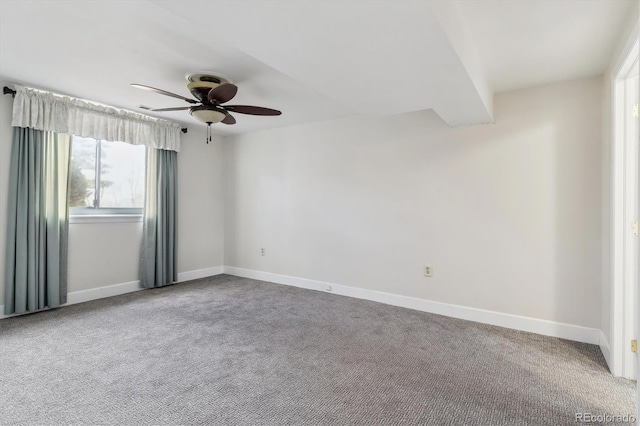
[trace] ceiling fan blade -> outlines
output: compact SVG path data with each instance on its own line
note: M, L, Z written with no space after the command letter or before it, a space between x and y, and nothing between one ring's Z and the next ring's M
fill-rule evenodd
M223 103L227 102L233 98L236 94L238 90L237 86L231 83L226 83L218 86L210 90L208 94L208 100L211 102Z
M151 111L176 111L187 110L191 108L192 107L174 107L172 108L168 108L154 109L149 110Z
M221 122L228 125L231 125L236 123L236 121L235 119L231 114L227 113L226 116Z
M190 103L195 104L199 103L199 102L193 99L187 98L183 96L170 92L160 89L144 85L138 84L131 84L133 87L154 92L157 93L176 98L184 100Z
M234 112L245 114L263 116L274 116L281 115L281 111L273 109L261 107L244 105L225 105L224 108L229 111Z

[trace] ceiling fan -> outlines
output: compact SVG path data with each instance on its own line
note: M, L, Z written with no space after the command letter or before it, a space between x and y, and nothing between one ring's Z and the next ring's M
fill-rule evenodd
M230 82L227 78L217 75L202 73L187 75L188 82L187 87L191 93L197 100L150 86L138 84L131 84L131 86L187 101L192 106L153 109L148 110L157 112L187 110L192 116L208 125L220 122L229 125L236 124L235 118L229 112L262 116L274 116L281 115L281 111L263 107L244 105L222 105L235 97L238 87Z

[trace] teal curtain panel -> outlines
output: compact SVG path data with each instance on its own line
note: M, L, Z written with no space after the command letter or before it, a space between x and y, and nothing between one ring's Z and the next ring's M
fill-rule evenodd
M20 314L58 306L66 303L67 291L68 209L68 176L70 153L70 144L68 135L14 126L9 182L5 284L5 314Z
M177 239L177 152L167 150L148 148L147 153L146 193L144 215L143 236L140 265L140 284L145 288L160 287L177 282L177 253L176 249Z

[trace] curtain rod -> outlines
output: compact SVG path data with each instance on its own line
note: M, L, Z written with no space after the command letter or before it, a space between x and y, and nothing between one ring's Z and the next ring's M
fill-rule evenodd
M16 91L6 86L4 86L3 89L3 94L8 95L6 94L11 94L13 98L14 96L15 98ZM185 128L181 128L181 131L186 134L188 130L186 127Z

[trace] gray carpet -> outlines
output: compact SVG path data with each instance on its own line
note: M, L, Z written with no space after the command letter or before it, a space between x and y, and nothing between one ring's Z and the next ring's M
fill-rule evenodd
M350 298L223 275L159 289L143 291L0 321L0 424L50 424L169 425L178 424L253 425L575 425L575 412L615 415L635 414L635 383L609 375L600 350L596 346L499 328Z

